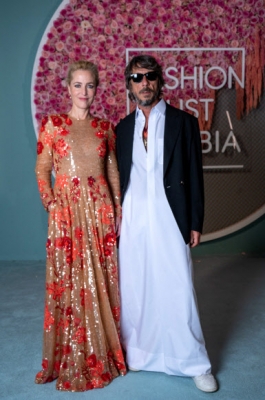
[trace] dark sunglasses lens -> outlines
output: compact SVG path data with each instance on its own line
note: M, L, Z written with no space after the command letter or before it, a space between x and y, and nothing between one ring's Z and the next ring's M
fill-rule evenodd
M131 77L134 83L140 83L142 80L144 75L139 73L134 73L136 74L131 75Z
M155 72L150 72L146 73L146 78L150 81L155 81L157 77L157 73Z
M155 81L157 77L157 73L155 72L149 72L145 74L137 73L131 75L131 79L132 79L134 83L140 83L143 79L144 75L150 81Z

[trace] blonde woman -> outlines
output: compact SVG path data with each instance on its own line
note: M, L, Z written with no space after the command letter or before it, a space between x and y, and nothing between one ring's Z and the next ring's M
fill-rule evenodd
M94 100L99 81L97 66L84 60L72 63L67 75L68 91L73 103L69 114L51 115L43 119L38 141L36 172L41 199L44 207L49 213L49 223L47 245L47 260L44 335L42 369L36 376L36 383L45 383L57 379L56 389L66 391L82 391L107 386L116 376L126 374L126 369L119 339L120 307L116 250L116 236L119 231L121 212L119 194L119 180L115 155L115 137L112 126L109 121L91 116L90 107ZM51 183L52 167L56 175L54 188Z

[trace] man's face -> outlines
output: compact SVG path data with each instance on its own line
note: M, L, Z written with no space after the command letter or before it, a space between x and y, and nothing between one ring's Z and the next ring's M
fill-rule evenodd
M134 82L132 78L130 81L130 90L133 94L138 105L143 107L153 105L158 102L158 77L154 80L148 80L148 77L144 76L141 82ZM153 73L153 71L144 68L136 67L132 71L133 74L139 73L140 74Z

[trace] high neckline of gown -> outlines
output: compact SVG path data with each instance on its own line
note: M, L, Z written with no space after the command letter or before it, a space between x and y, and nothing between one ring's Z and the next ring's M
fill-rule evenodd
M73 116L69 113L68 112L68 116L71 120L80 122L83 121L88 121L92 120L92 119L91 115L90 115L84 119L77 118Z

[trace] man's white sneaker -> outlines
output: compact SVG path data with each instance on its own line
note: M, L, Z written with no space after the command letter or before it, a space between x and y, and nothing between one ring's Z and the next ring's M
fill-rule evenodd
M211 374L204 374L199 376L193 377L193 379L195 384L198 389L205 392L214 392L218 390L218 387L217 382L213 375Z

